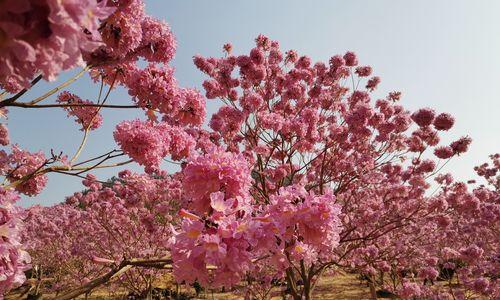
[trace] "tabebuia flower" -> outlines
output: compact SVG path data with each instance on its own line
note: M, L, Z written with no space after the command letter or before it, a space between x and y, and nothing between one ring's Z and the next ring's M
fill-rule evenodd
M358 63L357 57L355 53L350 51L347 51L343 57L344 60L346 65L349 66L356 66Z
M360 77L367 77L371 75L372 74L372 70L371 66L358 66L356 69L355 73Z
M160 123L156 124L151 121L143 121L137 119L130 121L124 121L118 124L113 135L115 140L120 146L124 153L131 157L135 161L145 167L147 172L154 172L159 171L158 167L164 157L170 154L176 160L188 157L192 148L194 148L194 142L191 136L185 132L181 127L173 126L166 123Z
M180 103L179 90L177 83L173 75L174 69L166 65L162 66L150 64L144 69L137 69L133 70L128 78L126 84L130 94L134 100L141 108L158 110L159 112L167 114L176 110Z
M101 20L106 19L113 11L112 7L107 6L107 1L86 0L80 1L67 1L43 0L41 1L3 1L0 5L0 58L0 86L11 92L16 92L23 88L29 87L30 81L37 73L41 73L46 80L53 80L61 71L85 64L82 55L92 51L99 46L98 28Z
M234 137L238 132L244 120L244 116L242 112L234 107L228 106L222 106L217 113L213 114L209 124L211 128L215 131L220 133L224 137L230 139Z
M433 123L436 130L448 130L453 126L454 122L455 121L453 116L447 113L441 113L435 118Z
M103 42L107 45L112 52L112 55L116 57L123 57L134 50L139 47L142 39L142 29L141 24L145 14L144 3L139 0L133 0L129 1L125 1L117 2L118 4L116 9L105 21L101 27L100 30Z
M186 199L193 211L201 215L207 214L211 211L210 202L210 195L215 192L223 191L226 198L243 199L248 195L251 183L250 171L248 164L243 155L227 152L223 149L218 147L212 147L206 154L191 158L183 170L183 185Z
M15 202L20 198L16 192L7 190L0 188L0 298L9 291L21 285L26 279L24 272L31 268L30 263L31 262L29 254L22 248L20 234L23 226L22 222L23 212L21 208L15 206Z
M404 298L409 299L421 296L422 292L421 286L414 282L406 281L405 281L399 291L398 295Z
M418 126L423 127L431 125L433 121L435 116L435 112L433 109L427 108L422 108L413 113L411 117L412 119Z
M31 153L25 150L20 149L17 145L12 146L12 151L8 156L9 167L7 167L6 174L7 179L13 184L15 189L19 192L29 196L33 196L38 194L42 191L46 184L48 179L46 175L42 173L36 173L45 165L46 161L45 155L41 152Z
M467 151L469 146L472 141L473 140L469 137L461 137L461 138L451 143L450 146L453 150L455 154L459 154L464 153Z
M0 145L6 146L7 145L10 143L8 128L4 124L0 124Z
M73 115L76 119L75 122L82 125L81 130L94 130L100 127L103 121L102 115L100 113L98 107L94 106L83 106L93 104L93 102L88 100L83 100L76 95L65 91L58 95L57 102L68 106L63 107L68 113L68 117Z
M377 87L378 85L381 81L380 77L376 76L375 76L371 78L367 81L366 88L367 89L370 91L374 91Z
M434 153L436 156L437 157L441 159L447 159L452 157L455 153L453 149L451 147L447 146L441 146L434 149Z
M331 256L333 250L338 244L341 227L339 218L340 212L340 206L335 203L335 197L330 191L322 195L316 195L312 192L307 192L302 185L293 185L287 187L281 188L278 193L270 197L270 203L265 209L263 215L268 216L276 227L277 235L286 242L293 245L294 241L302 241L302 244L298 247L303 249L305 245L315 252L317 256L326 258ZM294 249L300 253L299 249Z
M188 89L180 89L179 94L179 99L181 99L177 111L172 118L175 122L185 126L190 126L188 125L197 126L202 125L205 119L206 111L206 107L205 98L201 95L199 91L192 89Z
M176 45L175 38L169 27L165 22L157 20L149 16L146 16L141 23L142 31L142 40L141 42L142 50L140 50L139 55L143 56L147 61L167 63L174 57Z
M157 168L163 158L168 154L168 150L170 143L170 139L166 132L160 131L155 124L149 121L141 121L137 119L132 121L124 121L117 125L113 135L116 141L124 152L140 164L145 166L148 168Z
M84 180L85 192L78 192L66 198L66 202L48 207L34 206L28 209L22 234L25 247L32 255L33 265L37 265L58 280L56 284L40 286L40 293L57 292L78 287L97 277L104 275L115 265L120 263L125 257L129 259L156 259L167 254L167 242L171 235L171 224L175 222L176 203L179 199L180 189L178 180L164 173L159 175L138 174L125 169L103 186L94 176L89 176ZM156 269L143 269L139 272L130 269L126 274L126 281L123 276L113 282L110 287L100 287L111 290L119 287L141 291L148 289L150 280L159 278L169 271Z

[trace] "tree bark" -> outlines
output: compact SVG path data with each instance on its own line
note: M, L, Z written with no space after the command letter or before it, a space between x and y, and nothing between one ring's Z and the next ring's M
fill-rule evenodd
M369 286L370 290L371 300L377 300L376 288L375 285L374 278L371 276L369 276Z

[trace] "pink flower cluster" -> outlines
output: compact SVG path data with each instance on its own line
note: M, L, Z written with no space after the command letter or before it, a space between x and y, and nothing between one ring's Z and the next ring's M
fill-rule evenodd
M339 218L340 212L340 206L335 204L335 197L330 191L322 195L315 195L314 193L306 191L303 186L293 185L281 188L277 194L271 196L269 205L265 208L264 212L265 216L269 218L274 226L273 232L282 239L286 246L285 251L291 251L295 263L304 260L307 264L311 264L319 259L323 259L327 260L332 258L333 251L337 246L339 242L339 234L341 230L341 226Z
M0 124L0 145L7 146L10 142L8 128L4 124Z
M41 73L46 80L53 80L62 71L84 64L82 53L93 51L99 44L98 34L99 20L106 19L112 12L112 8L106 6L106 1L87 0L79 1L74 0L61 2L56 0L31 1L25 0L7 0L0 3L0 17L2 21L0 25L0 87L10 92L16 92L23 88L29 87L30 81L36 74Z
M146 14L143 1L139 0L128 0L112 3L117 8L107 19L102 22L100 30L105 47L102 47L93 53L91 57L99 64L105 64L115 61L122 61L133 60L142 57L151 62L156 62L167 63L174 57L176 44L175 39L168 25Z
M191 136L180 127L174 126L167 123L160 123L156 124L150 121L141 121L136 119L131 121L124 121L117 125L114 134L115 141L119 144L124 153L128 155L138 163L146 167L146 172L155 172L159 171L158 167L164 157L170 154L174 160L179 160L188 157L195 146L195 142Z
M41 152L33 153L20 149L17 145L13 145L11 154L7 154L2 149L0 152L0 171L13 185L18 192L31 196L38 195L45 186L48 180L46 174L37 174L46 163L45 155Z
M82 105L94 104L88 100L83 100L76 95L68 92L63 92L58 95L57 102L62 104L69 105L76 105L74 106L67 106L63 108L68 112L68 117L73 116L77 119L74 121L82 126L81 130L94 130L100 127L103 121L102 115L100 113L98 107L90 106L77 106Z
M182 171L183 177L183 186L186 200L190 208L199 215L202 215L211 213L211 195L215 192L224 192L226 199L233 199L241 205L246 199L251 185L251 181L248 163L242 155L226 152L221 148L213 148L208 150L206 154L191 158Z
M21 208L14 206L19 197L16 192L3 189L0 189L0 298L10 290L19 286L24 282L26 278L24 272L31 268L30 263L30 257L28 253L22 249L20 234L23 226L22 221L23 216Z

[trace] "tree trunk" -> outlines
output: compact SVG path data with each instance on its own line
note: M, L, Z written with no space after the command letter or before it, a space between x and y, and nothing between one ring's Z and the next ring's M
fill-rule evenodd
M372 300L377 300L376 288L375 285L374 281L372 277L370 277L369 284L371 299Z
M312 292L310 282L304 282L304 286L303 295L305 299L306 300L311 300L312 298Z

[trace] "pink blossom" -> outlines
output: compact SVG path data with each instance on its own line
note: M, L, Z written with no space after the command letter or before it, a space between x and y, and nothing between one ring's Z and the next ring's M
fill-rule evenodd
M41 152L33 153L20 149L16 144L12 148L12 152L8 158L11 165L7 177L11 183L17 182L15 189L19 192L31 196L39 194L45 186L48 180L46 174L36 174L46 163L45 155Z
M129 53L137 49L141 44L143 31L141 24L145 15L143 2L139 0L132 0L130 1L125 1L120 4L113 14L108 17L100 30L101 32L102 39L109 49L114 57L124 57Z
M375 76L371 78L367 81L366 88L367 89L370 91L374 91L377 87L378 85L381 81L380 77L376 76Z
M186 166L183 171L184 176L183 183L187 199L196 213L203 214L209 212L210 206L210 196L213 192L224 191L226 198L245 197L251 182L247 163L241 155L225 152L220 148L214 148L204 155L191 159Z
M102 115L100 113L98 107L92 106L77 106L80 105L92 104L94 103L88 100L83 100L76 95L65 91L58 95L57 102L63 104L74 105L76 106L69 106L63 107L68 113L68 117L71 116L77 117L76 118L75 122L82 125L81 130L94 130L100 127L103 121Z
M182 103L177 112L174 118L180 125L191 125L195 126L202 125L204 121L206 113L206 106L205 99L197 90L191 89L181 89L179 92L179 98L182 99Z
M7 146L10 142L8 129L4 124L0 124L0 145Z
M223 45L223 50L229 55L231 54L233 47L231 43L227 43Z
M240 127L243 122L243 116L242 112L233 107L227 106L222 106L217 113L213 114L209 124L212 129L217 132L220 132L223 136L232 137L239 131Z
M355 53L350 51L349 51L344 54L343 59L345 60L345 64L348 66L356 66L358 63L357 57Z
M433 110L429 108L422 108L424 109L420 109L412 114L411 118L418 126L422 127L429 126L433 122L435 114L434 110Z
M418 276L423 279L435 280L438 277L439 273L434 267L426 267L424 268L423 268L419 271Z
M438 158L443 159L447 159L451 157L455 154L452 148L448 146L441 146L434 149L434 153Z
M144 69L137 69L133 71L127 79L127 83L126 84L129 89L129 93L140 107L147 109L154 109L166 114L176 111L182 105L180 95L180 91L177 85L177 82L173 76L173 68L166 66L161 66L150 64Z
M422 293L420 286L418 284L411 282L406 282L404 283L403 283L402 287L399 293L399 294L401 297L410 299L413 297L419 297Z
M82 53L93 51L99 44L94 35L98 35L99 19L105 19L112 11L111 7L106 7L106 2L102 2L88 0L80 1L67 1L63 2L51 0L34 2L25 2L16 5L13 0L0 4L0 17L2 21L0 28L0 34L2 41L0 48L0 56L4 59L0 60L0 85L11 92L15 92L30 85L30 80L40 71L45 79L52 80L62 71L78 66L84 66Z
M155 62L168 63L174 56L176 48L176 40L169 26L165 22L157 20L147 15L142 21L141 25L142 31L141 51L139 51L139 55L143 56L148 62Z
M22 249L20 234L22 229L22 219L24 216L21 209L13 205L19 198L16 192L5 190L1 187L0 192L0 240L2 241L0 244L0 298L12 289L21 285L26 279L24 272L32 267L30 265L31 260L27 252Z
M469 146L472 141L473 140L469 137L461 137L460 139L451 143L450 146L453 150L455 154L459 154L463 153L467 151Z
M360 66L356 68L356 74L361 77L366 77L370 76L372 72L372 68L369 66Z
M248 112L252 112L256 111L263 102L262 98L259 94L255 93L249 93L251 94L244 95L240 100L240 102L244 110Z
M250 58L253 63L258 65L263 63L264 61L264 54L262 50L258 48L253 48L250 52Z
M472 284L473 288L476 292L483 293L487 290L490 284L489 280L483 277L481 278L476 278Z
M454 120L453 116L447 113L442 113L437 116L436 117L434 121L434 127L438 130L449 130L453 125L455 120Z
M165 125L155 125L149 121L144 122L137 119L132 121L124 121L117 125L113 135L116 141L124 152L140 164L151 170L156 170L158 167L161 161L169 152L170 142L170 136L161 128Z
M468 247L463 249L460 251L463 259L467 260L468 261L473 261L479 259L483 255L484 251L483 249L474 244L473 244Z
M290 63L295 63L297 60L298 59L298 55L296 51L294 50L290 50L285 53L285 62Z

